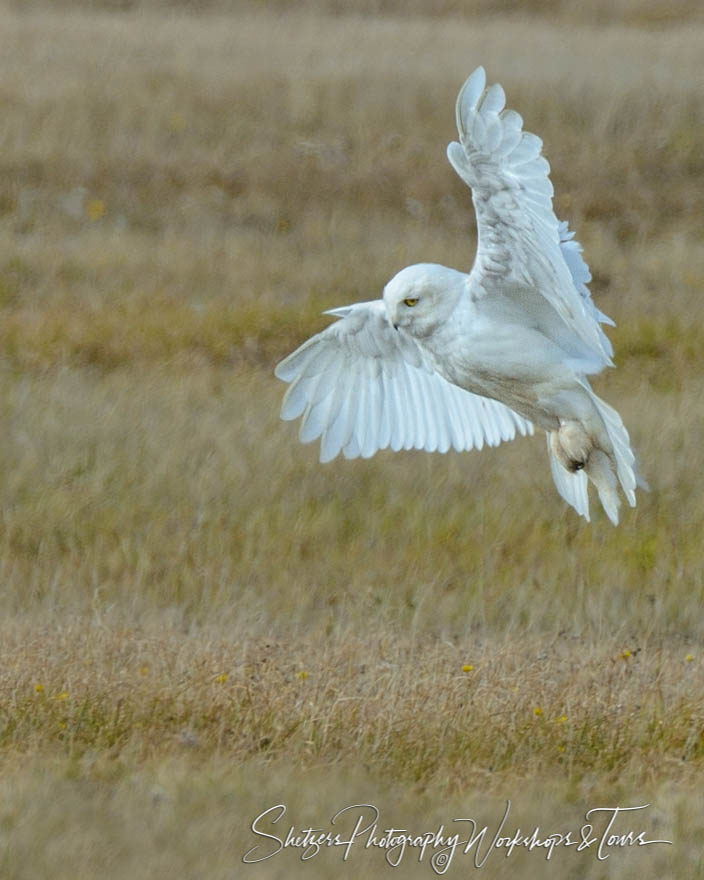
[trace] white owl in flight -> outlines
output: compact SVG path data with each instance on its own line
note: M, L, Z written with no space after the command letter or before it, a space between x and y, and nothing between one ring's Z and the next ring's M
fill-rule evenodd
M542 140L522 130L522 116L505 108L505 94L499 83L486 88L485 70L479 66L466 81L457 98L456 113L460 142L450 143L447 152L450 163L471 189L477 218L478 244L474 265L469 275L437 264L418 264L403 269L384 287L383 298L329 310L338 320L303 344L276 367L276 376L289 384L280 416L287 420L302 416L299 439L305 443L321 437L320 461L331 461L340 451L348 458L372 456L379 449L469 450L534 433L534 425L545 430L553 480L562 498L589 521L588 480L594 484L608 518L617 525L621 489L631 507L636 505L635 485L646 485L638 478L628 434L618 413L592 393L587 377L611 365L612 346L599 324L614 324L593 303L586 285L591 277L572 232L554 216L548 162L541 156Z

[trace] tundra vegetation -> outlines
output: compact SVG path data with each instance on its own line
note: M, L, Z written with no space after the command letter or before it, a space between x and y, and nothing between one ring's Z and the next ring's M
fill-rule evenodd
M673 840L673 846L630 847L599 863L592 849L490 856L491 877L703 877L704 677L702 435L704 427L704 199L702 11L695 0L491 3L310 0L306 3L31 2L0 5L0 505L0 862L5 878L279 877L389 876L383 852L353 848L346 864L334 849L302 863L298 849L246 867L240 857L257 842L249 823L268 806L287 804L280 826L331 828L330 816L348 804L374 803L381 824L425 833L469 816L492 833L511 799L506 831L577 832L589 807L652 805L617 821L618 829ZM468 269L474 252L470 196L445 159L445 144L455 136L453 102L464 77L480 62L546 145L560 215L576 230L592 270L594 301L613 318L616 365L594 385L623 415L651 488L615 529L596 508L589 526L552 489L542 436L467 454L381 453L369 461L317 463L317 448L298 445L294 426L277 420L283 385L273 378L274 363L326 322L322 309L375 297L398 268L423 259ZM427 859L407 851L402 876L432 876ZM471 857L455 857L448 874L473 873Z

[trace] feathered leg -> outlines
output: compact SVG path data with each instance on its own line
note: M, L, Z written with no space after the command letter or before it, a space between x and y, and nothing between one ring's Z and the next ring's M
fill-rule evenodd
M582 470L590 482L594 484L605 512L614 525L618 524L620 503L619 484L631 506L635 505L635 487L637 483L645 486L643 481L638 479L635 472L635 462L626 430L617 412L598 398L585 384L594 408L596 419L585 414L586 423L580 419L561 419L560 429L549 432L549 443L554 477L559 492L579 512L586 516L585 488L572 483ZM557 466L565 469L572 477L561 478L555 470Z

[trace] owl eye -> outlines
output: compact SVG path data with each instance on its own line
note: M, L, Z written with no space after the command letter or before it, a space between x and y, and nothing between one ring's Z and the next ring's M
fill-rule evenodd
M411 307L415 306L418 302L418 298L405 298L403 301L404 303L407 307Z

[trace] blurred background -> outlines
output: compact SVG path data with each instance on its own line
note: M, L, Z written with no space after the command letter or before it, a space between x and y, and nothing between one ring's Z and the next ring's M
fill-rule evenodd
M697 780L704 754L702 502L704 211L704 11L693 0L358 2L25 1L0 3L0 504L0 777L8 876L182 876L234 877L252 837L247 824L265 807L289 798L307 824L320 824L354 798L388 803L388 821L427 831L467 810L500 817L507 797L517 799L517 824L577 825L599 798L657 804L647 819L650 836L677 837L677 845L614 856L609 877L703 876ZM596 391L621 412L651 487L615 530L594 504L590 526L564 505L554 489L541 437L468 454L380 453L370 461L317 463L318 448L298 444L295 425L277 420L284 386L272 377L276 362L328 322L321 310L379 296L386 281L409 262L431 261L469 270L476 240L470 194L446 161L459 85L480 62L544 144L556 192L555 208L584 245L596 305L614 319L615 368L595 380ZM573 855L549 864L529 854L495 863L495 875L600 877L598 861ZM289 853L248 870L257 877L328 876L342 863L331 853L304 865ZM387 871L381 856L363 855L365 872Z

